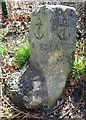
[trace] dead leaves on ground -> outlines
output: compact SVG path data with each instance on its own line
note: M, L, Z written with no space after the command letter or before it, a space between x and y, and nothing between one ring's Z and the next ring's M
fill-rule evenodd
M17 22L15 21L25 22L29 23L31 20L31 19L30 15L26 16L28 15L19 15L15 16L8 16L6 20L5 18L1 21L3 22L3 26L6 27L6 25L7 25L11 22Z

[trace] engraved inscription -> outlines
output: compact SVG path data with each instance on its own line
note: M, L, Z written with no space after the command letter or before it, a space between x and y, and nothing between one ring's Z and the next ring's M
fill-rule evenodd
M55 46L55 50L60 50L59 46L56 44Z
M67 24L67 20L64 18L65 19L60 19L59 24L59 26L62 26L66 28L70 26Z
M59 43L54 43L53 39L50 43L50 47L51 49L53 45L54 50L60 50L61 48L59 45Z
M66 30L69 26L67 22L67 19L65 17L63 20L62 18L59 22L58 32L58 36L61 40L65 40L68 39L69 35L70 37L70 33L67 35L65 34ZM60 33L60 34L59 35L59 33Z
M32 42L32 48L36 47L35 46L34 42L33 44Z
M40 18L38 18L37 23L35 25L35 30L34 34L37 39L42 39L44 35L45 34L41 32L41 28L43 24L42 23Z
M55 15L53 19L50 20L52 28L51 26L51 28L52 32L56 31L56 33L57 33L60 40L65 40L69 38L70 34L69 31L67 35L66 33L68 32L66 32L70 26L70 24L68 22L68 17L67 19L63 13L63 16L59 15L60 16L57 15L56 17ZM59 12L61 12L60 10ZM54 19L54 22L53 20ZM58 23L58 24L57 25L57 23Z
M40 45L40 49L43 50L47 49L47 44L41 43Z
M60 15L63 13L62 9L59 9L58 12L59 16Z

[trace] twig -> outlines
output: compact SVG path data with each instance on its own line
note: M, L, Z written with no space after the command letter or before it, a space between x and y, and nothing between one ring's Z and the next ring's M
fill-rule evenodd
M27 117L32 118L38 119L42 117L34 115L33 115L29 112L26 113L17 109L11 105L10 104L7 100L4 99L4 96L2 99L5 101L8 106L11 106L9 107L18 112L18 114L13 116L12 119L17 117L21 114L25 115L24 116L23 118L29 118Z
M60 117L62 119L63 118L70 113L73 108L72 106L65 114L64 112L64 115Z
M66 113L65 112L63 116L61 116L61 119L68 115L71 111L72 111L72 114L77 108L78 110L80 106L79 105L80 103L76 105L78 106L74 106L76 107L72 110L73 107L73 105Z
M11 119L17 118L21 113L19 113L17 114L12 116Z
M29 116L25 116L21 119L23 120L27 118L31 118L30 119L32 118L37 119L41 119L43 117L33 116L35 115L31 115Z
M23 113L21 111L15 108L6 100L5 99L2 95L2 100L3 98L4 102L6 102L6 104L12 108L14 110L18 112L19 112Z

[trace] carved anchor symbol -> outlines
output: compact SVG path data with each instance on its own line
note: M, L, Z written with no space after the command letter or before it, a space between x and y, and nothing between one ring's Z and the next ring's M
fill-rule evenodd
M38 39L42 39L42 38L44 35L44 33L41 33L40 28L41 30L42 23L40 19L41 18L39 18L36 24L36 30L37 32L36 33L34 32L35 37Z
M60 22L59 26L61 26L65 29L64 31L63 29L63 33L64 34L60 36L59 32L58 31L58 36L62 41L62 39L65 40L69 38L70 34L70 32L66 38L65 34L65 30L68 28L69 26L67 23L66 19L64 19L61 21Z

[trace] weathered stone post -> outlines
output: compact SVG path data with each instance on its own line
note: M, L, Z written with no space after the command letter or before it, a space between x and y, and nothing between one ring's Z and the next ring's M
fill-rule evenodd
M30 63L31 64L35 67L41 72L45 79L45 85L47 89L48 97L47 96L48 104L50 105L54 103L55 101L60 95L61 94L66 82L68 74L70 71L70 67L69 63L71 59L71 55L74 50L75 50L76 46L76 13L74 8L72 7L65 6L61 5L48 5L46 6L42 6L35 9L32 14L31 28L30 33L30 37L31 41L30 42L31 46L31 50Z
M32 14L31 28L30 31L30 40L31 50L30 59L30 63L27 68L23 74L20 74L19 78L7 80L7 85L9 89L8 90L6 86L6 93L13 101L17 107L22 108L37 109L35 108L47 106L49 107L54 104L56 100L61 94L65 85L68 75L70 71L70 65L71 55L74 50L75 50L76 40L76 16L75 9L71 7L59 5L49 5L47 6L43 6L35 9Z

